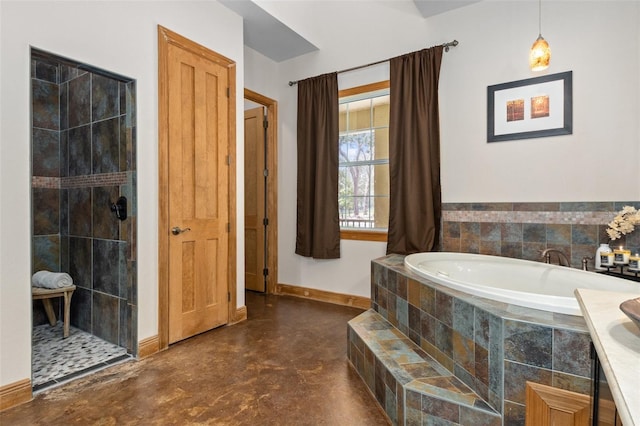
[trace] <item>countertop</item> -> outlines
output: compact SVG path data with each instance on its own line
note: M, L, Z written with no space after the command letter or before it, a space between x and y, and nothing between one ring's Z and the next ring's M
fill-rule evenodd
M619 305L626 300L640 297L640 290L636 293L619 293L599 290L577 289L575 292L594 345L613 396L620 417L624 426L640 426L640 329L619 309Z

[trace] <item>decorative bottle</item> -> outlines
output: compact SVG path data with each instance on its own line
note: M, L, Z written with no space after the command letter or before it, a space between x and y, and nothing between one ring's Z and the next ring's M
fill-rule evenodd
M604 243L600 244L600 245L596 251L595 260L595 269L601 271L607 270L601 266L601 257L600 257L602 253L608 253L612 252L610 246L606 243Z

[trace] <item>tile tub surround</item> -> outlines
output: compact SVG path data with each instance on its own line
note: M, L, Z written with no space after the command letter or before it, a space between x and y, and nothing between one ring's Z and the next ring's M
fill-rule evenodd
M372 261L372 308L453 374L498 412L503 414L503 425L524 424L525 384L527 380L584 394L590 394L591 378L590 339L586 323L582 317L559 314L516 306L481 298L447 288L414 274L404 267L404 256L391 255Z
M371 309L348 322L348 359L387 414L393 425L411 425L434 424L445 421L449 424L474 425L501 425L501 416L492 409L467 386L376 312Z
M136 353L136 259L135 242L136 238L135 99L135 81L122 81L86 66L82 68L52 55L34 50L32 56L32 88L33 110L32 163L33 270L69 271L79 289L72 299L71 323L78 328ZM127 221L119 222L110 210L110 203L122 195L127 196L130 209ZM45 324L41 303L33 303L33 325Z
M633 250L640 250L640 232L633 232L612 243L606 233L607 225L625 205L629 205L640 209L640 201L615 202L559 202L537 203L443 203L442 219L441 246L443 251L474 253L494 255L539 261L541 252L547 248L559 248L569 257L572 267L581 268L582 257L593 257L600 243L611 243L612 247L622 245ZM594 264L591 260L589 266L590 271L594 268Z

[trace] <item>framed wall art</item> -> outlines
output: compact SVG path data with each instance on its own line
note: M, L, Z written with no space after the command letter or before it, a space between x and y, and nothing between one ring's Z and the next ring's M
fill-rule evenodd
M572 71L560 73L506 83L488 86L487 91L487 142L494 142L572 134Z

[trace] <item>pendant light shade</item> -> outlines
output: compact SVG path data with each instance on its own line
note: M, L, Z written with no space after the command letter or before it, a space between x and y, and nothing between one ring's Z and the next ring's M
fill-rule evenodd
M531 48L529 60L531 71L540 71L548 68L550 61L551 55L551 51L549 45L545 39L540 35L533 44Z
M541 36L541 0L539 0L539 36L533 44L530 51L529 59L530 69L533 71L540 71L548 68L551 56L551 51L548 42Z

